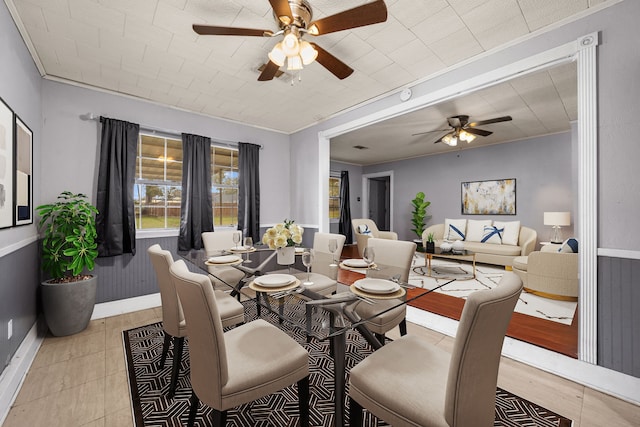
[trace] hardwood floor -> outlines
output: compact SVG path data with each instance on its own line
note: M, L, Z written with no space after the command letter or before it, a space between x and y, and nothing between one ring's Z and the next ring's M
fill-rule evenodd
M514 312L507 331L507 336L539 346L577 359L578 335L578 319L576 314L571 325L567 325ZM426 297L421 298L409 304L410 305L439 315L459 320L464 303L463 299L434 292ZM350 284L362 277L361 274L348 271L340 270L338 279L341 283ZM342 258L359 258L356 245L345 245L342 254ZM411 293L416 291L408 290L408 297L411 298Z

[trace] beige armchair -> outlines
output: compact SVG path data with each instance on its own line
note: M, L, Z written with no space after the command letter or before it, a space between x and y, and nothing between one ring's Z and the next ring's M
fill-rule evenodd
M398 240L398 236L397 233L389 231L380 231L374 221L370 219L353 219L352 221L353 231L356 237L359 254L362 257L364 249L367 245L368 238L375 238L393 240ZM361 233L361 226L366 226L370 233Z
M579 261L578 253L561 253L557 252L559 245L546 245L539 251L533 251L527 256L516 257L513 261L512 269L522 280L525 291L547 298L568 301L577 301L579 289L578 267Z
M449 427L460 426L490 427L494 425L496 384L503 340L522 286L521 281L517 275L507 272L495 289L474 292L466 300L458 327L452 353L427 342L423 338L413 335L404 336L383 347L359 363L350 372L349 387L351 427L362 426L362 408L393 426Z
M182 259L169 268L189 326L190 377L193 390L187 426L193 427L200 400L213 409L213 426L225 427L227 410L239 405L250 402L297 383L301 427L309 427L309 375L308 352L283 331L261 319L249 322L224 333L216 296L207 276L190 272Z

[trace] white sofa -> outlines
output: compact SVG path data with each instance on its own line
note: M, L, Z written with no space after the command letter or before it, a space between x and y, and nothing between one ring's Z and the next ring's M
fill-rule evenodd
M527 255L534 250L537 240L537 232L530 228L524 226L520 226L518 237L517 245L507 244L483 243L475 241L469 241L463 240L465 249L472 251L476 254L476 262L505 266L511 267L514 258ZM436 248L444 241L445 223L430 226L425 229L422 235L423 246L426 246L427 235L433 233Z

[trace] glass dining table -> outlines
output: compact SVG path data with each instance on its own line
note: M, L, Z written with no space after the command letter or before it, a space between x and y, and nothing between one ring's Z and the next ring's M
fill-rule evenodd
M306 268L302 265L301 256L296 256L294 265L278 265L275 251L263 246L249 248L231 249L208 254L203 250L193 250L186 252L178 252L180 256L202 272L212 276L214 284L226 290L243 302L254 303L258 317L268 314L275 316L280 324L296 329L306 334L307 339L329 340L334 362L335 426L343 427L345 423L346 331L357 330L375 351L383 345L366 327L365 323L380 315L429 294L446 283L431 289L419 288L397 281L401 270L393 266L376 265L362 271L376 288L370 289L357 283L342 288L347 290L328 296L323 296L308 289L303 282L291 275L306 272ZM358 314L356 308L358 304L371 304L373 316L363 320ZM315 252L316 263L334 264L333 254ZM234 274L235 280L230 281L229 268L241 271L244 275ZM406 294L406 289L415 288L409 299ZM295 255L301 255L305 250L299 249ZM378 290L380 284L389 289Z

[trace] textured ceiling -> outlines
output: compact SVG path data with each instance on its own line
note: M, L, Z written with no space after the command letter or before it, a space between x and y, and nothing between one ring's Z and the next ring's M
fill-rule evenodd
M387 0L388 20L382 23L316 37L312 40L352 67L356 71L345 80L339 80L317 63L306 66L299 78L288 74L268 82L257 82L257 68L266 62L267 54L280 38L229 36L199 36L191 29L193 23L277 30L269 2L263 0L5 0L43 76L101 88L204 114L289 133L302 129L353 106L403 87L459 62L604 3L613 3L618 0ZM366 0L309 0L316 19L361 5ZM466 108L463 113L482 119L488 112Z

